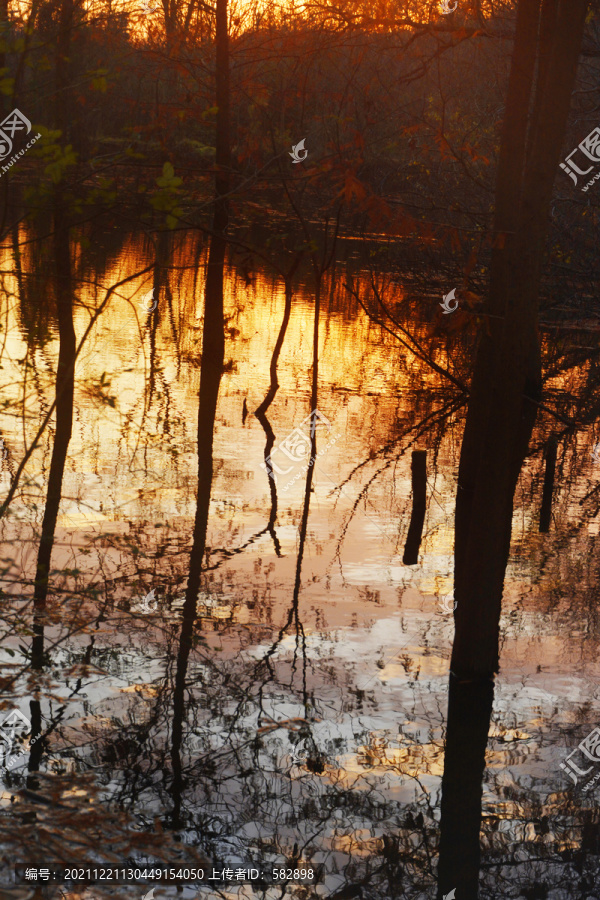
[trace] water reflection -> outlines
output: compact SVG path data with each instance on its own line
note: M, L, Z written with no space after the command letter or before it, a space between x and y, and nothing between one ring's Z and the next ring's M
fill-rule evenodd
M172 797L173 801L172 826L176 830L183 826L182 807L184 783L181 755L183 727L186 712L185 697L189 658L194 642L194 628L197 618L197 604L204 560L213 475L213 439L218 396L223 371L224 353L223 283L226 243L222 234L215 234L211 239L207 267L202 345L202 364L200 381L198 421L198 468L197 501L187 587L183 609L173 700L172 748L171 757L173 772Z
M27 861L32 832L48 833L48 854L68 861L80 832L87 836L78 851L92 862L112 848L115 854L198 859L213 865L312 866L320 873L322 889L295 888L297 896L397 898L442 896L456 886L458 898L479 896L586 896L596 875L598 820L593 797L574 794L558 765L592 726L597 694L597 471L592 456L598 361L583 362L576 337L568 347L545 339L557 408L582 427L562 426L541 410L518 485L513 520L513 549L500 622L502 668L496 686L451 677L446 721L452 616L440 601L452 590L457 451L465 412L464 392L416 358L350 300L342 280L324 275L316 304L314 271L292 258L282 278L256 269L251 280L198 240L159 235L154 246L111 234L85 252L56 243L55 318L44 295L29 282L35 259L14 259L10 241L5 248L7 337L2 363L6 375L0 426L12 458L2 474L3 497L13 493L3 523L3 698L29 715L36 741L20 766L4 774L4 840L18 860ZM312 428L309 453L317 462L274 480L263 466L277 444L317 408L343 438L327 447L327 428ZM411 515L411 453L427 449L425 516L416 566L402 564ZM446 369L450 347L430 329L437 297L402 321ZM539 534L544 447L556 433L556 477L550 533ZM159 301L154 311L140 315L139 300L152 286ZM470 343L454 349L453 372L467 365ZM355 271L353 284L364 305L370 280ZM144 614L138 601L154 589L158 607ZM57 393L60 403L34 442Z
M55 405L56 409L56 431L53 443L38 553L33 600L34 604L33 638L31 656L32 668L41 669L44 661L44 633L43 618L46 605L51 556L61 495L65 464L72 433L76 340L73 322L72 282L69 239L69 228L59 199L55 214L54 248L56 315L59 337L59 352L57 365Z

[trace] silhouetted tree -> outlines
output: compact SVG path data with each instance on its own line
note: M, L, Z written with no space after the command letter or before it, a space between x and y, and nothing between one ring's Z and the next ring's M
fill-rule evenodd
M496 185L494 236L489 292L485 307L486 320L477 353L461 453L456 510L455 569L456 631L452 656L452 671L463 678L491 675L498 669L498 627L505 570L509 552L514 490L533 428L541 395L541 365L538 321L540 281L553 185L563 144L587 8L587 0L520 0Z

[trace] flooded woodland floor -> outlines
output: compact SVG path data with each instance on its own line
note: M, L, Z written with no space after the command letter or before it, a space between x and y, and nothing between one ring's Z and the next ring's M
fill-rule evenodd
M206 505L198 488L198 414L206 248L192 240L174 242L168 264L153 270L152 244L132 237L119 253L106 252L99 274L76 263L73 283L75 335L79 343L110 286L151 267L115 290L93 324L76 361L73 412L45 603L34 604L34 586L54 446L61 436L52 414L59 340L40 260L2 250L0 432L4 439L0 499L4 501L18 471L18 486L1 526L1 657L4 710L19 709L31 723L31 745L13 748L15 760L3 773L1 821L4 877L13 864L111 865L134 859L178 866L314 870L315 883L267 887L242 883L155 886L155 897L434 898L453 615L454 506L465 403L448 384L348 298L341 269L327 279L320 302L314 467L309 466L313 367L314 297L309 270L298 277L277 369L279 388L267 411L276 481L266 472L264 427L254 413L269 391L271 359L284 312L284 284L261 268L244 275L228 261L225 280L225 359L214 420L200 430L200 461L213 459ZM576 757L580 777L560 765L598 725L598 507L600 467L592 428L560 440L550 531L539 533L545 443L557 424L542 413L518 484L501 620L501 666L494 692L482 787L479 880L481 898L524 897L534 900L599 897L598 783L584 789L600 766L597 754ZM402 563L412 505L411 453L425 449L427 486L423 535L416 565ZM408 326L425 340L439 315L440 285L433 281ZM549 386L557 398L596 382L597 370L583 362L557 375ZM68 888L68 896L141 898L150 884ZM440 332L435 357L453 370L461 337ZM190 615L188 572L201 563L200 586ZM597 336L571 331L563 341L597 346ZM58 896L58 885L33 886L37 896ZM203 559L193 537L207 520Z

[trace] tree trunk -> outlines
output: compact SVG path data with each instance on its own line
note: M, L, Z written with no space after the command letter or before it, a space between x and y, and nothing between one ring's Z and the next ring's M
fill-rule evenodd
M70 64L69 55L71 51L71 37L73 25L74 7L74 0L62 0L59 12L59 17L55 65L55 117L56 127L61 131L63 140L66 142L72 123L70 111L71 107Z
M494 690L492 678L463 683L451 675L449 685L448 718L445 748L444 771L442 787L440 860L438 874L438 897L442 897L456 889L457 900L472 900L477 897L480 861L480 840L482 781Z
M4 69L6 65L6 52L4 48L9 44L9 5L8 0L0 0L0 69ZM0 119L3 119L10 112L10 108L8 104L8 100L3 94L0 98Z
M227 15L227 0L217 0L217 22L216 43L217 73L216 92L218 109L217 120L215 199L213 218L213 233L210 244L205 289L204 319L197 437L198 443L198 483L196 512L186 595L182 615L182 623L174 689L171 758L173 772L172 795L173 803L172 822L174 829L182 826L181 810L184 781L181 757L181 749L185 716L185 692L189 655L193 647L198 593L200 587L206 541L213 472L213 438L219 389L223 370L225 338L224 333L223 283L228 215L227 195L229 188L230 154L229 139L229 87Z
M488 676L498 670L498 629L505 571L509 553L514 492L534 424L541 392L541 368L538 323L538 294L552 188L560 160L588 0L520 0L496 187L496 210L490 284L486 311L494 317L481 338L476 359L461 454L456 508L455 569L456 630L451 663L452 672L464 678Z
M76 339L73 321L73 309L69 241L69 228L65 218L62 201L58 199L55 217L54 248L56 276L56 298L59 339L59 354L56 379L56 430L50 465L48 484L36 570L34 590L34 635L32 645L32 666L40 669L44 663L44 613L46 606L51 557L61 497L64 471L72 430L74 391L74 374Z
M216 155L215 159L217 170L215 181L215 201L213 225L214 231L224 236L227 228L228 220L228 204L227 197L230 187L231 152L230 145L230 105L229 60L228 11L227 0L217 0L216 14L216 104L218 109L216 123Z
M444 774L442 785L441 827L438 899L455 889L460 900L476 900L478 895L479 837L481 818L481 785L493 691L493 677L498 669L499 623L505 572L509 555L514 493L535 421L541 390L541 367L538 325L538 294L552 188L561 153L588 0L519 0L514 50L497 176L493 250L486 312L491 315L477 352L460 462L455 524L455 637L452 652Z

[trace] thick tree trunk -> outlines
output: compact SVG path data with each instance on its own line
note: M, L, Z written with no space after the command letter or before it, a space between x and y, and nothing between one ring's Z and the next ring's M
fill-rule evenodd
M463 683L451 675L449 686L448 719L446 738L441 812L442 828L438 877L438 897L442 897L456 889L457 900L472 900L477 897L480 861L480 841L482 778L485 767L485 757L494 691L492 678Z
M497 173L495 235L487 311L500 319L491 318L478 348L460 462L456 514L455 576L456 628L451 667L460 677L485 677L498 670L498 627L505 571L509 552L514 492L534 424L541 390L541 370L538 325L538 293L552 188L560 158L588 0L520 0L500 159Z
M442 800L438 899L455 889L461 900L478 898L479 836L481 821L481 787L494 678L497 669L500 610L510 543L514 492L534 425L541 388L540 345L538 331L538 293L552 188L560 159L588 0L520 0L496 187L496 215L487 312L492 314L478 349L461 452L456 503L455 590L455 635L452 653Z
M514 492L534 425L541 388L541 369L538 327L538 294L552 188L558 167L585 20L587 0L520 0L496 187L496 210L489 296L486 310L491 316L478 348L460 460L455 529L455 636L452 654L442 804L438 899L455 889L460 900L475 900L478 896L479 836L481 817L481 786L494 675L498 668L499 621L506 565L509 557Z

